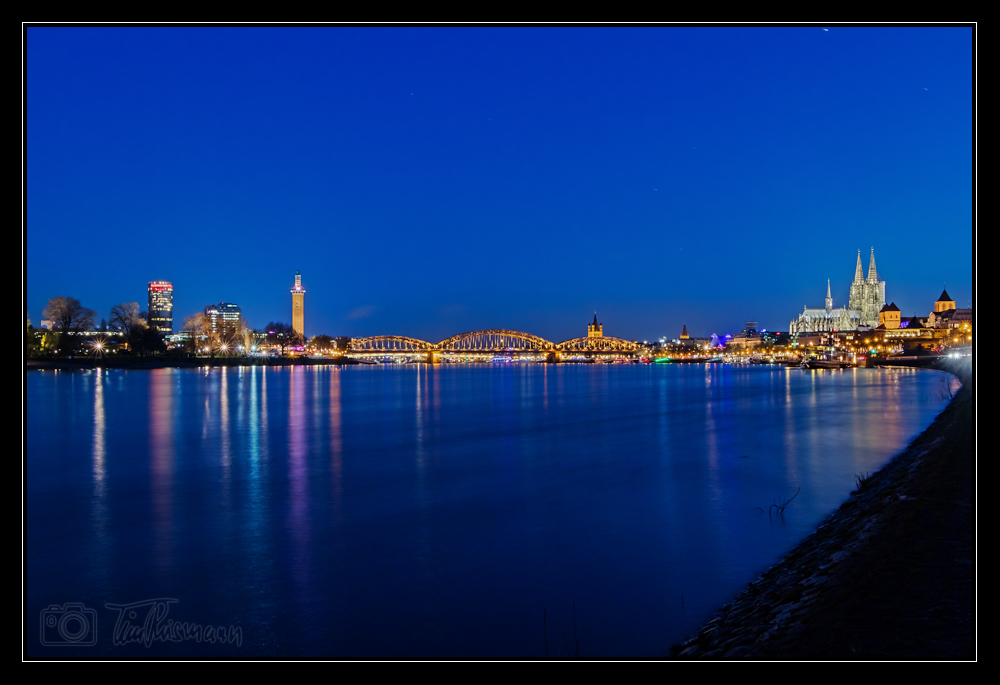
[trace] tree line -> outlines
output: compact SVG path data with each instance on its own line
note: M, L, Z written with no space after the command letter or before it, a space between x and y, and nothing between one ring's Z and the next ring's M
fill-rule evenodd
M37 330L27 319L25 344L27 357L69 356L82 353L101 355L112 351L139 356L167 354L168 348L163 336L149 325L149 315L135 301L112 306L108 317L95 326L96 312L72 297L58 296L50 299L42 315L52 323L48 330ZM185 334L183 344L170 349L170 353L198 356L243 356L264 354L268 351L279 351L283 357L292 348L304 348L307 353L335 354L348 349L350 338L320 335L310 338L308 342L287 323L272 320L261 330L254 330L241 315L237 321L227 320L220 316L211 316L212 305L184 319L182 330Z

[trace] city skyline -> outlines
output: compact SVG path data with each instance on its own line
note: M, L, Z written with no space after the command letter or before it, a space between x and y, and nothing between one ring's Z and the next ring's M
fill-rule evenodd
M972 30L968 27L809 27L462 29L28 27L25 41L26 305L34 323L51 296L73 296L103 317L118 302L143 301L147 282L162 278L173 283L175 329L207 302L238 302L251 326L292 319L287 280L298 269L309 289L308 335L408 335L433 341L462 330L511 328L558 340L574 337L596 308L610 335L636 340L678 337L684 324L692 335L736 333L751 318L769 330L784 330L804 306L822 302L828 277L835 306L846 305L851 276L842 265L874 246L887 295L907 315L926 315L943 287L965 308L973 299L972 158ZM76 256L71 268L53 269L53 243Z

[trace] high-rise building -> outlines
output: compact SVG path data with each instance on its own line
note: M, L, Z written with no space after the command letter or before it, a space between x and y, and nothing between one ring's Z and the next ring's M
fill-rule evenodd
M148 326L165 337L173 334L172 323L172 316L173 304L172 299L173 291L171 282L163 281L150 281L148 285Z
M294 287L290 291L292 295L292 327L295 332L304 338L304 297L305 291L301 283L301 276L299 271L296 271L294 283Z
M221 303L219 304L206 307L206 313L209 317L212 333L229 336L238 333L241 327L241 309L237 304L231 303Z

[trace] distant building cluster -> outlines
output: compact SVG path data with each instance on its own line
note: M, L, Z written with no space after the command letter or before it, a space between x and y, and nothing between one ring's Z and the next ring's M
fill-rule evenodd
M207 345L241 349L251 343L257 346L267 334L247 332L242 310L236 302L221 302L209 305L196 315L185 319L182 330L174 330L174 284L168 280L148 281L146 293L147 307L145 312L139 312L138 305L134 305L136 315L141 313L145 320L143 326L156 333L171 347L183 347L194 343L194 348L200 352L204 351L201 341L214 340ZM302 286L302 275L295 271L295 284L292 288L292 330L305 338L305 290ZM110 327L106 321L102 321L100 327L95 328L95 332L113 336L121 333L124 324L114 320L114 310ZM66 325L46 317L41 322L41 330L52 331ZM93 324L87 324L86 331L90 330Z
M954 301L944 289L933 305L933 310L925 317L917 316L905 317L893 301L886 305L879 311L879 324L875 330L880 333L885 341L896 344L903 349L933 349L940 345L940 340L951 337L955 329L971 330L973 319L973 309L958 309Z
M823 354L824 349L848 350L862 360L866 354L882 355L917 352L940 352L944 349L971 344L973 329L973 309L959 309L945 289L927 316L906 316L895 302L886 302L886 281L879 276L872 247L867 274L863 270L860 249L857 256L855 271L846 306L835 307L829 279L823 308L804 307L801 313L789 323L789 333L769 332L758 329L757 322L749 321L738 335L714 336L704 345L706 349L724 347L728 353L739 355L773 354L785 349L803 354ZM671 341L675 351L691 346L685 325L680 338Z

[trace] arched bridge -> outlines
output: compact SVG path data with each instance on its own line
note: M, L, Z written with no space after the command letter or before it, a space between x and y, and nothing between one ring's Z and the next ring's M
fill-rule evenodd
M429 342L404 336L374 336L370 337L351 339L350 351L367 352L376 352L385 351L389 352L412 351L426 351L435 349L435 345Z
M458 352L471 351L505 351L509 350L524 351L545 351L553 349L553 344L549 341L534 335L518 331L499 329L489 329L464 333L448 338L437 344L437 350Z
M565 352L631 352L638 349L638 343L614 337L579 337L556 344L556 349Z
M349 351L358 353L447 352L461 353L465 352L490 353L510 351L531 352L589 353L600 352L634 352L640 346L635 342L613 337L581 337L555 343L535 335L519 331L500 329L489 329L459 334L434 343L404 336L375 336L353 339Z

